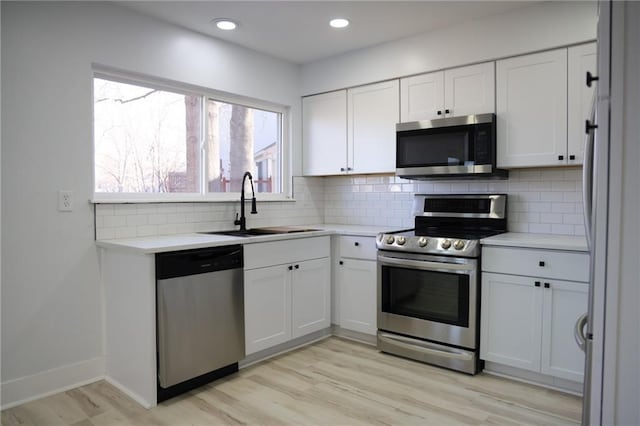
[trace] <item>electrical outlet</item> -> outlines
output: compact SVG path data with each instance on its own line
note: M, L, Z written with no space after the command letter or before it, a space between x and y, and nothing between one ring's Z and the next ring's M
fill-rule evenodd
M69 190L59 190L58 193L58 211L63 212L69 212L73 210L73 192Z

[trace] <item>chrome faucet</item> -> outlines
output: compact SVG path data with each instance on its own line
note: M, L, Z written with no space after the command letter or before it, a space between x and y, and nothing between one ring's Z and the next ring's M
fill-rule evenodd
M236 218L233 223L240 226L240 231L246 231L245 203L245 179L248 177L251 184L252 196L252 201L251 214L257 214L256 200L255 195L254 187L251 173L248 170L243 176L241 189L240 210L240 216L238 219L238 213L236 213Z

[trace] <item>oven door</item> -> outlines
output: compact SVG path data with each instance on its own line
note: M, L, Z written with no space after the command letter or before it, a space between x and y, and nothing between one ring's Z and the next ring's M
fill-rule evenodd
M378 304L378 329L470 349L477 349L478 345L477 331L478 323L478 259L473 259L379 251L377 264Z

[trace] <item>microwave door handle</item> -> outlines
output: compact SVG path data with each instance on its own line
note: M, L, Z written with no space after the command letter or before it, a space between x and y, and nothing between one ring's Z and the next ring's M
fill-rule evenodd
M441 262L421 261L387 257L382 255L378 255L378 262L384 265L412 267L418 269L447 272L465 273L473 270L474 268L469 265L448 263Z

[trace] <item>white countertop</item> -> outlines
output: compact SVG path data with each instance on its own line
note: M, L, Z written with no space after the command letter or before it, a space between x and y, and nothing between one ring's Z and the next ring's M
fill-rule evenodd
M545 234L516 233L511 232L506 233L482 239L481 242L484 245L505 246L516 247L535 248L580 251L588 252L586 238L583 236L569 236Z
M376 236L378 232L389 231L389 228L377 226L345 225L339 224L315 224L295 227L310 229L317 229L317 231L312 231L296 233L274 234L245 237L235 237L231 236L196 233L142 237L121 239L99 240L95 242L99 247L132 251L142 254L147 254L219 246L233 244L244 244L321 236L336 234L362 236Z

